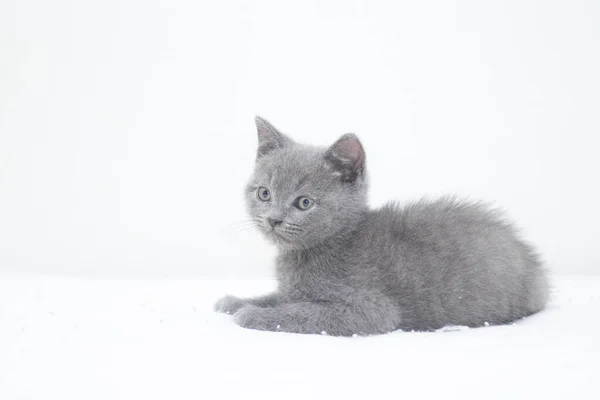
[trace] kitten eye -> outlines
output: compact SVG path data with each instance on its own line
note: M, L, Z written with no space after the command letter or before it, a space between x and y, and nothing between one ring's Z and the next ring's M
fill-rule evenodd
M262 187L260 187L257 192L257 196L260 200L265 201L269 201L271 197L270 191L266 188Z
M313 204L315 202L311 199L307 197L300 197L297 201L297 207L302 210L306 210L310 208Z

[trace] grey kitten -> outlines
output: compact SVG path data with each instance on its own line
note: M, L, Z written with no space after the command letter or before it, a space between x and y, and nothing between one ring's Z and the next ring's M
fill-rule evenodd
M397 330L434 330L447 325L476 326L507 323L541 310L548 300L548 283L546 274L533 249L518 238L513 227L497 212L479 203L474 204L446 198L435 201L422 201L403 208L392 202L375 211L368 208L364 149L354 134L344 135L327 149L297 144L263 119L256 117L259 144L254 173L246 189L247 208L257 227L280 250L276 263L279 287L276 292L260 297L244 299L227 296L216 302L216 311L234 314L234 321L242 327L261 330L333 335L376 334Z

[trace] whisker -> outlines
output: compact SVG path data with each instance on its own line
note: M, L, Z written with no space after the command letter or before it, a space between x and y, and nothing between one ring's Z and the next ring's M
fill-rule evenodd
M239 234L243 232L255 231L259 231L260 227L263 222L261 218L255 217L249 217L251 218L246 218L240 221L237 221L233 223L235 230L235 235Z
M259 220L253 219L249 219L247 220L237 221L232 224L235 225L245 225L254 223L258 221Z
M283 228L286 230L294 232L302 232L305 230L299 227L291 226L287 226L287 225Z
M299 230L292 230L284 228L285 229L280 230L279 232L292 236L299 236L297 235L303 232Z
M239 230L234 233L235 236L245 234L248 232L260 232L260 229L256 227L250 227L248 228Z

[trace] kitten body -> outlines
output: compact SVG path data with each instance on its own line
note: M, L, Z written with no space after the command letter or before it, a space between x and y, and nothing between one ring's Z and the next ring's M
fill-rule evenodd
M390 203L377 210L368 209L366 200L365 152L355 135L344 135L328 149L297 144L264 120L257 118L259 145L254 174L246 189L248 211L259 228L279 249L276 265L279 286L275 293L246 300L227 295L214 306L217 311L232 313L236 322L243 327L262 330L341 335L386 333L395 330L433 330L448 325L476 326L507 323L542 310L548 298L548 284L545 272L533 249L518 238L513 228L500 214L482 203L462 202L452 198L418 202L404 207ZM305 209L301 203L309 199L311 205Z

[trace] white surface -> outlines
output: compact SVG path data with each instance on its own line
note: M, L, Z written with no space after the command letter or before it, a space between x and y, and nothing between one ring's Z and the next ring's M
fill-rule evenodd
M305 143L328 144L347 131L356 131L366 146L374 206L392 198L403 200L428 194L455 193L495 201L506 208L544 255L551 269L562 274L599 274L600 254L595 248L600 234L599 137L600 127L600 2L583 0L482 2L478 1L285 1L110 0L99 2L67 0L1 0L0 13L0 269L99 275L269 275L273 253L257 235L236 234L245 215L241 192L253 163L255 144L253 117L258 112Z
M1 274L0 282L0 398L4 400L27 399L53 400L88 399L299 399L317 398L400 399L406 398L481 399L599 399L600 395L598 360L600 353L598 309L600 305L600 278L556 278L553 301L546 311L512 325L432 333L397 332L375 337L342 338L253 331L240 328L227 315L211 313L211 306L215 299L226 292L242 295L263 293L273 286L273 281L215 281L198 279L184 281L84 280Z

